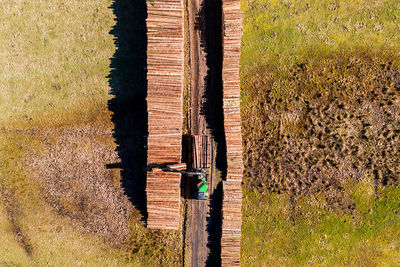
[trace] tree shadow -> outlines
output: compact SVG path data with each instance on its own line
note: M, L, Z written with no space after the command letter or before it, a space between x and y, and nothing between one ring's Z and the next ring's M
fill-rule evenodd
M115 44L118 48L111 59L111 70L109 76L110 93L113 97L108 103L108 107L112 114L112 121L114 124L114 130L113 135L118 148L116 149L121 160L121 164L108 164L108 168L117 167L121 167L121 184L126 194L132 203L141 213L145 221L147 216L146 207L146 179L147 151L148 122L146 97L147 93L147 34L146 21L147 13L146 0L115 0L110 7L113 11L116 17L116 24L110 32L114 37Z

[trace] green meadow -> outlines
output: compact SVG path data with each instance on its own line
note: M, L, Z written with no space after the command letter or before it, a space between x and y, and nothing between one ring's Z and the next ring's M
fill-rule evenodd
M241 5L244 12L244 35L242 41L241 73L245 171L245 190L243 204L242 266L396 266L400 264L399 165L398 131L393 130L393 140L383 138L384 128L399 129L400 123L396 114L399 110L399 51L400 3L396 1L358 1L244 0ZM375 115L385 119L380 122Z

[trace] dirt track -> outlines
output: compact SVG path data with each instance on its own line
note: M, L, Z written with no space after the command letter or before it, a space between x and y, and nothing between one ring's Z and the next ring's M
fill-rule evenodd
M207 57L207 45L204 37L206 34L205 23L204 8L207 0L188 0L187 5L188 14L189 36L190 70L190 135L212 135L210 128L207 122L209 118L204 110L208 109L205 103L210 101L207 92L207 86L210 86L209 78L209 63ZM209 235L207 228L210 221L210 201L201 201L194 199L190 199L189 229L186 229L187 235L190 239L190 243L191 266L205 266L210 254L209 243ZM215 166L214 164L209 179L210 197L215 189L216 182Z
M205 93L205 79L207 75L206 53L201 46L201 33L199 20L202 19L199 15L202 2L205 0L189 0L188 3L189 35L190 61L190 94L191 98L190 102L191 112L191 122L190 126L192 135L206 134L206 124L204 116L200 115L200 111L203 101L202 97Z
M205 79L207 74L206 55L201 46L201 34L198 21L202 0L188 0L188 6L189 32L190 64L190 106L191 110L190 115L190 130L192 135L202 135L206 134L206 122L204 116L200 114L202 102L202 97L205 93ZM190 201L191 210L189 220L189 229L187 229L190 238L191 256L191 266L204 266L209 252L207 245L208 235L206 229L206 218L209 211L209 202L192 199Z

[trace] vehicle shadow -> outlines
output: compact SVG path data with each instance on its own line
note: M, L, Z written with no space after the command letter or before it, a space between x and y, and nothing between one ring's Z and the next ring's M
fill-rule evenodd
M110 93L113 97L108 103L108 107L112 114L112 121L114 124L114 130L113 134L117 147L117 151L122 163L114 164L108 164L107 168L121 168L121 184L126 194L132 203L141 213L145 221L147 216L146 209L146 194L145 190L146 184L147 146L148 122L146 97L147 93L147 73L146 69L147 63L147 34L146 21L147 13L146 0L115 0L110 7L115 15L116 24L110 32L114 37L114 41L117 48L111 60L109 79Z

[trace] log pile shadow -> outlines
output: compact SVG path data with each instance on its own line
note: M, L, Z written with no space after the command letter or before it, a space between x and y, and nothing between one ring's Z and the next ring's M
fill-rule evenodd
M205 92L203 97L204 101L200 110L201 114L205 116L207 125L210 130L213 137L217 144L217 155L216 159L217 167L222 173L222 177L226 176L227 165L226 154L226 148L224 126L223 103L222 65L223 58L222 35L222 0L217 0L213 1L209 0L204 0L197 18L196 27L200 29L201 35L201 46L206 54L206 63L208 70L205 79Z
M207 125L216 143L216 168L220 171L222 180L225 179L227 171L226 144L224 128L223 101L222 66L223 56L222 33L222 0L203 0L196 22L196 27L200 30L201 36L201 47L206 53L206 63L208 70L205 79L205 92L203 98L204 101L200 111L205 117ZM210 252L206 264L208 266L221 266L221 260L220 256L221 250L222 218L222 202L223 198L222 183L219 183L210 198L210 216L207 231L209 232L208 245Z
M207 230L209 234L208 239L208 243L207 245L210 251L206 262L206 266L221 266L221 248L222 226L222 212L223 192L222 183L219 183L215 189L214 192L210 197L210 219L207 225Z
M116 24L110 32L114 37L115 44L117 49L111 60L111 70L109 76L110 93L113 97L108 103L108 107L112 114L112 121L114 124L114 130L113 134L117 147L117 151L121 160L118 164L112 163L107 165L108 168L118 167L121 168L121 185L132 203L141 213L145 221L146 217L146 174L145 170L147 163L147 143L148 127L146 95L147 95L147 73L146 69L147 63L147 34L146 21L147 13L146 0L115 0L110 7L113 11L116 17Z

